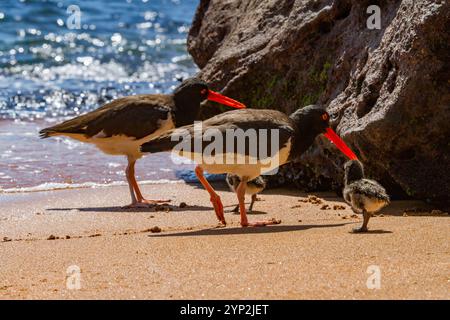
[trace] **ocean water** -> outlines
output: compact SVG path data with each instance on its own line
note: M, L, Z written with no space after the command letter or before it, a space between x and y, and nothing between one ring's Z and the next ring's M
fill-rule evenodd
M93 146L64 138L39 139L37 133L41 128L62 120L84 113L120 96L145 93L169 93L183 79L195 74L198 70L186 50L186 38L198 1L192 0L68 0L2 0L0 4L0 190L8 192L19 190L36 190L57 187L118 183L124 180L125 158L104 155ZM177 170L190 169L192 165L173 165L167 153L144 158L137 165L138 179L153 183L178 180Z

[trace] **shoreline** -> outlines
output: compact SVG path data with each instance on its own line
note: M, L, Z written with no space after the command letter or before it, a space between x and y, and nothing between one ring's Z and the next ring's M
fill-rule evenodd
M128 187L122 186L27 193L2 194L2 208L0 215L0 248L3 263L0 271L0 299L16 298L21 299L140 299L355 299L449 299L449 276L448 215L431 214L431 207L419 201L396 201L382 211L382 216L371 218L368 234L350 234L350 229L361 222L341 199L330 193L316 193L323 203L317 204L306 202L306 194L293 190L269 189L260 196L263 200L255 203L255 212L249 215L249 220L278 218L283 221L280 225L257 228L240 228L239 215L225 213L228 224L226 228L219 228L207 194L199 185L177 184L143 185L143 191L148 198L172 198L170 208L125 210L120 207L128 203ZM367 289L366 282L368 277L367 268L372 265L380 266L382 276L380 289ZM68 267L78 266L81 271L81 290L67 289ZM237 203L235 197L222 183L218 189L227 211ZM404 210L413 208L417 210L403 217ZM343 205L346 209L332 210L334 205ZM320 209L325 204L329 205L329 210ZM188 205L180 209L180 202L184 202Z

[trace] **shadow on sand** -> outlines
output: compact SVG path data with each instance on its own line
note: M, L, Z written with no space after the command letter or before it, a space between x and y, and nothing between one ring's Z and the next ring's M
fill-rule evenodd
M224 228L214 228L192 231L163 234L149 235L149 237L166 237L189 236L194 236L227 235L247 234L268 233L275 233L286 232L301 231L310 229L315 228L327 228L338 227L346 225L352 223L342 223L340 224L314 225L279 225L260 227L244 228L240 227Z
M194 205L181 208L179 206L169 205L167 206L159 206L163 209L156 209L156 206L151 206L147 208L125 208L121 206L101 207L91 207L57 208L48 208L45 210L52 211L67 211L76 210L80 212L116 212L120 213L129 212L151 212L153 213L158 212L162 212L166 211L162 208L167 208L171 212L175 212L198 211L207 211L213 209L210 207Z
M356 232L350 231L348 232L355 235L359 235L376 234L390 234L394 233L392 231L384 230L369 230L365 232Z

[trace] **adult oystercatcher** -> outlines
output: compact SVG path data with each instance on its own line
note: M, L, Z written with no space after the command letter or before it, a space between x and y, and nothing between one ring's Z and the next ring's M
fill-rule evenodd
M317 135L322 133L329 139L345 154L351 159L357 159L354 154L329 126L329 116L324 107L316 105L312 105L299 109L289 116L275 110L248 109L231 111L220 114L205 121L200 126L196 124L183 127L176 130L171 130L141 146L141 151L154 153L172 150L179 155L192 159L198 164L195 170L198 179L209 193L217 217L222 224L226 224L223 211L223 206L220 198L202 174L205 169L210 173L225 173L237 175L241 181L236 190L240 208L241 226L262 226L281 223L276 219L250 223L247 218L245 206L245 191L247 182L265 173L274 172L279 166L296 159L312 145Z
M252 212L254 204L258 199L257 194L263 191L266 186L266 182L262 176L258 176L258 177L254 179L247 182L245 192L246 194L251 195L251 202L247 212ZM226 178L226 182L228 185L231 191L236 192L241 180L239 176L231 174L227 174ZM239 212L239 204L231 211L237 213Z
M352 229L354 233L368 231L367 225L372 214L380 210L384 207L389 204L390 200L389 196L384 188L376 181L365 178L363 165L360 161L356 160L347 161L344 167L345 175L344 180L345 186L343 190L344 199L352 208L354 212L363 214L363 222L361 227Z
M163 200L147 200L143 197L135 178L135 162L144 155L140 152L140 145L171 129L193 123L199 113L201 103L206 100L214 101L235 108L246 108L239 102L210 90L205 82L197 78L190 78L181 83L171 95L154 94L129 96L117 99L93 111L40 131L40 137L45 138L53 136L66 136L80 141L94 144L104 153L114 155L125 155L128 160L126 175L130 190L132 202L128 207L141 207L160 202L168 202Z

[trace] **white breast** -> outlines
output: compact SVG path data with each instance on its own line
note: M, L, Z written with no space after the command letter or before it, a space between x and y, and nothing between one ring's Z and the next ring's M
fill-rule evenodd
M246 155L239 155L218 153L213 157L202 154L198 154L191 152L184 151L178 152L174 151L178 155L188 158L192 160L209 173L218 174L228 173L237 175L240 177L246 177L250 180L264 174L275 174L279 167L287 162L291 147L291 139L289 139L287 144L274 155L261 161ZM231 159L234 161L229 161L226 159Z

